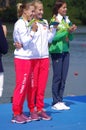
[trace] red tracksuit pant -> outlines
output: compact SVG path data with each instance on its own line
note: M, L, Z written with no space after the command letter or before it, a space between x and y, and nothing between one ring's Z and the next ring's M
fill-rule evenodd
M31 64L32 60L26 60L15 58L14 61L15 65L16 79L16 85L14 90L13 99L13 103L12 107L14 115L21 114L23 109L23 104L28 90L30 83L31 78L30 80L31 74Z
M43 109L44 105L44 96L47 82L48 78L49 66L49 58L45 58L43 59L39 59L33 60L32 66L33 68L32 76L31 85L28 89L28 98L27 96L28 100L28 106L30 110L30 112L33 112L35 107L37 108L37 111L41 111Z

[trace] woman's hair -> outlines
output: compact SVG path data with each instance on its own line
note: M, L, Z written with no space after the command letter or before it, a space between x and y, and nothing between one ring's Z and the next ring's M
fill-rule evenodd
M53 8L53 15L57 15L58 13L59 8L65 3L67 2L64 0L57 0L55 3L54 7Z
M17 6L17 16L18 18L22 16L23 12L24 9L28 10L30 6L34 6L33 3L34 2L28 2L26 3L18 3Z
M43 3L39 0L34 0L33 3L35 8L37 8L37 4L42 4L43 6Z

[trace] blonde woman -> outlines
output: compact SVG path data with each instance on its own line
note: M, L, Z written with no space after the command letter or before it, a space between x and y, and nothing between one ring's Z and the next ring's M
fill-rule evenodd
M21 48L19 49L15 49L14 54L15 74L16 72L16 84L13 95L13 102L12 107L13 113L13 117L11 121L14 123L25 123L31 121L31 118L27 116L23 113L23 106L24 102L27 92L28 85L30 80L32 61L31 59L32 55L32 51L30 47L28 46L30 45L33 38L37 29L37 25L35 23L31 26L29 26L29 22L30 22L34 15L34 8L33 4L28 2L29 3L19 3L17 7L18 14L18 18L19 18L15 24L13 34L14 43L18 42L21 43Z

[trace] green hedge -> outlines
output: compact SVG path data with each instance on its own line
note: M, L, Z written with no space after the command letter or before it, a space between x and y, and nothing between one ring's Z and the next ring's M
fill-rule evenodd
M75 0L65 0L67 1L68 9L68 14L72 22L78 25L82 24L85 25L86 25L86 1L84 0L77 0L79 1ZM0 16L4 22L15 22L17 19L16 4L14 5L12 5L8 8L3 11L0 11ZM54 3L56 0L40 0L43 2L44 6L44 18L45 18L49 21L52 16L52 10ZM21 1L17 0L17 2L22 2L22 0Z
M17 19L17 14L16 7L14 6L10 6L12 7L7 8L0 12L0 16L3 22L15 22Z

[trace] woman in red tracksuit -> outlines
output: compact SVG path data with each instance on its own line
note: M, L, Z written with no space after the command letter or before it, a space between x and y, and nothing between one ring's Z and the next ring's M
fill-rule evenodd
M49 55L48 46L48 42L51 43L56 31L56 29L54 28L49 29L48 23L47 20L46 20L42 18L43 14L43 5L41 1L35 0L34 4L35 8L35 18L38 28L38 29L34 38L33 39L34 46L33 50L34 60L32 66L33 64L33 69L31 83L31 87L29 87L30 90L28 92L28 106L30 110L30 113L32 120L38 120L40 118L44 120L50 120L51 118L51 116L50 116L45 112L43 108L44 108L44 96L47 82L49 69ZM36 111L35 109L36 107Z
M34 8L33 3L26 3L22 4L19 3L17 7L18 9L18 16L19 18L15 24L13 34L14 43L18 42L21 43L21 47L20 49L16 48L14 52L14 62L15 66L16 80L16 84L13 95L13 102L12 107L13 113L13 117L11 121L17 123L23 123L31 121L31 118L27 117L23 112L23 104L27 94L27 90L29 86L28 85L30 80L32 63L32 50L30 46L30 42L31 42L34 36L37 29L37 25L34 23L32 27L30 26L28 20L30 21L33 18L34 14Z

